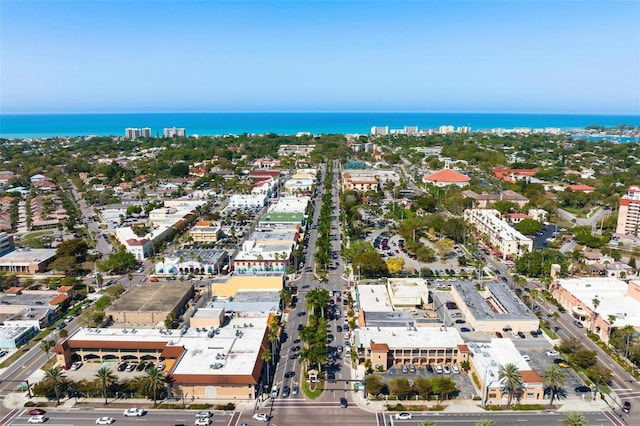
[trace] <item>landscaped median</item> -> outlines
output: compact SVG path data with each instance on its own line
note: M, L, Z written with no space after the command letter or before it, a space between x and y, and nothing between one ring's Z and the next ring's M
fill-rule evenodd
M301 380L301 386L302 390L307 398L313 400L317 399L324 391L324 381L322 380L315 382L311 383L306 380ZM304 377L306 377L306 373L305 371Z

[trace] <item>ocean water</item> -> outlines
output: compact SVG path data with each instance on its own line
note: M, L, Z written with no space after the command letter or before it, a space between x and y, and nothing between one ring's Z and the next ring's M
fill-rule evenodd
M125 127L151 127L153 136L162 135L163 128L174 127L185 128L188 135L215 135L253 133L259 134L270 132L281 134L295 134L299 132L363 134L369 133L372 126L387 126L391 129L400 129L406 126L416 126L420 129L437 128L442 125L470 126L473 131L500 128L510 129L519 127L538 128L551 127L565 129L583 128L590 125L613 126L623 124L640 126L640 115L593 115L456 113L344 113L128 113L106 114L40 114L0 115L0 138L43 138L41 137L104 135L124 136Z

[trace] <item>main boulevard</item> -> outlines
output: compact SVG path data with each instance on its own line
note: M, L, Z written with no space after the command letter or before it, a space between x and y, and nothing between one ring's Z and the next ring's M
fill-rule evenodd
M299 273L290 283L298 288L298 301L286 318L282 342L272 384L279 388L279 397L270 398L269 385L265 385L258 400L238 403L236 412L215 412L211 420L213 425L237 426L243 424L260 424L251 417L256 413L266 413L270 418L268 426L289 426L305 424L312 426L337 425L415 425L428 418L439 425L473 425L482 419L492 419L495 425L525 425L538 426L559 425L567 411L581 411L591 425L640 425L637 409L629 415L620 416L619 404L624 396L635 397L640 395L640 386L623 370L614 363L605 361L614 372L613 390L618 394L614 397L608 396L604 402L590 403L579 400L563 401L566 408L559 412L482 412L474 403L450 401L448 409L440 413L414 413L412 420L395 420L392 413L384 412L384 403L365 401L363 394L354 392L353 375L350 358L341 353L330 367L336 378L335 383L327 383L324 393L315 401L306 400L302 391L287 398L282 397L283 386L300 387L302 369L297 355L302 344L297 339L297 327L306 323L306 292L321 287L331 291L342 291L350 286L344 264L338 260L342 242L339 219L338 164L334 166L333 177L331 243L331 267L327 282L322 283L314 278L314 258L317 236L317 225L323 188L321 183L312 202L314 206L305 258L298 268ZM58 408L47 407L48 425L94 425L96 418L104 416L113 417L118 425L150 424L159 425L175 425L194 424L194 412L178 410L150 410L141 418L122 417L123 408L136 405L149 406L149 401L114 402L106 409L97 401L75 403L67 400ZM36 345L0 374L0 398L4 403L0 408L0 425L27 425L29 417L22 405L27 399L24 392L12 393L16 387L30 378L46 361L47 355ZM557 321L561 337L580 337L589 349L597 350L600 357L606 357L589 339L585 339L584 331L572 327L570 318L563 314ZM333 335L332 346L345 345L344 335L335 328L343 323L347 310L340 303L341 317L330 321L329 334ZM341 408L339 400L342 396L348 399L348 408ZM72 321L68 326L70 333L78 326ZM503 268L502 264L492 261L492 268Z

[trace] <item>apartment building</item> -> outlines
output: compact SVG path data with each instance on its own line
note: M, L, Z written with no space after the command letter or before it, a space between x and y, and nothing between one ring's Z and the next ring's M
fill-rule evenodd
M475 226L477 230L488 238L490 244L501 254L503 258L512 257L518 257L525 253L533 251L533 240L525 236L513 228L506 222L500 218L500 212L494 209L467 209L464 213L465 220Z
M631 235L636 237L640 236L640 186L635 185L629 187L626 195L621 198L619 202L619 212L616 232L619 234Z

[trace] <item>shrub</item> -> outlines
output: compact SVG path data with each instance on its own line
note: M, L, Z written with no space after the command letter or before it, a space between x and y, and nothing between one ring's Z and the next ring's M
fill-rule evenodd
M406 411L405 407L401 404L399 403L394 406L389 405L387 408L388 411Z
M24 403L24 407L35 407L36 405L36 403L32 401L28 401Z
M544 410L546 407L540 404L516 404L511 408L515 411L535 411Z
M484 409L487 411L502 411L502 407L501 406L491 405L485 405Z
M218 410L230 411L234 411L236 406L232 403L228 403L226 404L220 405L216 405L215 409ZM202 405L210 405L208 404L199 404Z
M442 411L446 408L445 407L441 405L436 405L438 406L429 407L427 411Z

